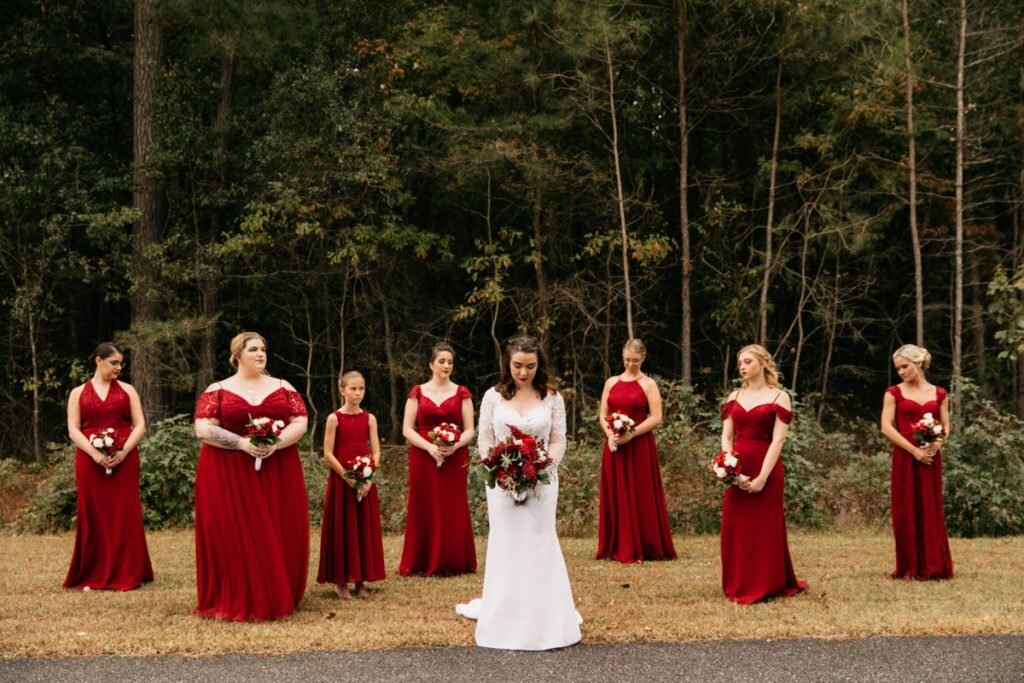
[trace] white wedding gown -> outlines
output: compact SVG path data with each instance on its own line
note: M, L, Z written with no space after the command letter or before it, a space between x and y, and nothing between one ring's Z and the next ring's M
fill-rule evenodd
M582 619L575 608L568 574L555 528L558 487L557 470L553 470L552 483L538 485L535 492L528 495L525 504L517 506L510 495L499 488L487 489L489 531L482 598L455 606L458 614L477 621L475 636L477 646L513 650L545 650L572 645L580 641ZM546 442L550 456L560 462L566 447L566 423L564 402L560 394L549 394L543 404L521 415L492 388L485 394L481 406L478 439L479 452L486 453L496 442L510 435L510 424Z

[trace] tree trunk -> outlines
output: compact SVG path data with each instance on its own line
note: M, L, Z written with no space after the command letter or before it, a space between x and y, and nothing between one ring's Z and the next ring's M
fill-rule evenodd
M551 323L550 316L546 275L543 260L544 249L543 210L543 187L536 184L533 188L533 213L532 220L534 249L533 258L537 287L537 292L539 308L539 339L542 350L550 361L550 355L548 351L548 329Z
M773 260L773 244L774 214L781 126L782 98L781 84L791 11L787 7L787 18L783 27L775 83L775 111L773 137L769 174L769 190L766 225L763 276L759 307L759 343L765 344L767 339L768 296Z
M629 260L629 249L628 228L625 215L625 206L619 150L617 118L615 92L615 78L613 61L607 33L605 33L604 38L606 65L608 76L608 85L609 101L612 129L611 149L614 163L616 186L616 199L621 236L624 294L626 306L626 312L627 334L630 339L635 338L633 322Z
M837 322L840 297L840 258L838 252L836 256L834 290L829 322L828 342L822 371L821 394L817 411L817 421L820 423L827 400L828 382L837 329Z
M974 368L974 377L980 386L985 382L986 374L986 345L984 321L985 302L981 284L981 278L978 257L977 248L972 248L967 254L970 277L971 303L970 310L973 341L972 346L972 351L975 357Z
M148 416L147 425L151 425L164 413L157 358L150 346L148 327L159 319L158 290L154 265L149 256L150 248L160 242L164 210L164 195L161 187L144 169L152 150L155 134L154 109L157 97L163 57L162 27L156 0L136 0L134 18L133 129L133 207L140 213L133 227L133 258L132 262L134 289L131 298L131 310L133 334L132 380Z
M371 281L381 306L381 316L384 328L384 350L388 368L390 395L390 403L389 408L390 422L387 443L397 443L400 431L401 421L399 414L399 397L396 359L394 355L394 343L387 297L379 285L381 278L372 277Z
M956 112L955 220L955 266L952 377L952 387L954 395L952 406L955 413L958 406L962 372L963 283L964 192L964 151L966 131L964 97L964 73L967 15L966 0L959 0L959 21L956 78Z
M680 174L679 179L680 205L681 267L681 379L686 386L692 384L692 341L691 278L690 231L688 211L688 137L685 61L687 20L685 0L678 0L677 17L677 69L680 142L679 159Z
M40 375L36 334L35 317L31 304L27 311L28 337L32 368L32 431L33 453L34 460L41 463L43 459L43 453L41 437L41 414Z
M916 341L917 346L924 346L923 281L922 255L917 220L916 140L914 124L914 81L911 63L909 6L909 0L902 0L903 51L906 85L906 120L908 144L908 155L907 159L909 202L909 224L911 235L914 262Z

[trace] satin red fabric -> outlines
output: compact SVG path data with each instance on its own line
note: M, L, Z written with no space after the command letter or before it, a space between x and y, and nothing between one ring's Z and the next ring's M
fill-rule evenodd
M227 450L203 444L197 466L195 488L195 518L198 615L236 621L269 620L290 614L305 594L309 557L309 525L307 496L297 446L282 448L263 461L260 472L255 471L253 458L240 450ZM216 417L224 428L241 435L250 416L286 420L291 416L307 415L300 395L281 387L255 406L228 390L220 389L204 393L198 402L195 417Z
M338 474L330 469L321 531L320 559L317 579L319 583L341 584L384 580L386 576L384 561L377 485L371 486L366 496L358 502L355 490ZM352 457L370 454L368 443L369 433L369 413L345 414L339 410L334 413L338 421L335 435L334 454L344 467Z
M429 454L413 445L409 447L409 487L405 536L399 571L401 575L447 575L475 572L477 564L472 524L469 512L467 489L469 462L468 448L463 448L448 457L440 469ZM444 421L462 426L462 401L472 396L468 389L459 385L456 393L438 405L423 394L417 384L407 397L418 401L416 430L424 439L431 430Z
M140 467L138 449L133 449L121 464L114 468L110 475L87 454L76 448L75 468L78 499L75 543L71 562L63 587L68 588L131 590L153 580L153 572L144 533L139 487ZM90 381L85 384L79 400L81 430L88 438L102 429L115 428L122 439L126 439L132 430L130 398L118 381L113 380L105 400L100 398Z
M942 453L937 451L931 465L923 465L909 453L898 447L894 447L891 480L891 510L896 552L896 569L892 573L892 578L940 579L953 578L953 569L944 514L942 484ZM913 426L928 411L938 419L941 405L947 394L946 389L936 387L936 398L923 404L903 397L898 385L886 390L896 398L896 427L901 434L913 442Z
M600 481L599 531L597 559L610 558L624 563L672 559L676 557L669 524L658 455L653 433L649 432L636 437L612 451L605 442ZM608 411L627 414L638 424L648 417L649 407L645 392L639 381L620 381L611 387L608 396Z
M784 470L780 456L761 492L754 494L748 493L735 486L728 487L723 496L721 544L723 593L732 601L746 605L773 597L790 596L806 588L806 583L796 579L789 551L784 510ZM733 451L740 457L741 471L752 478L758 475L770 444L776 418L789 424L793 417L790 411L774 403L761 404L748 411L734 399L725 404L722 411L723 419L732 417L735 435Z

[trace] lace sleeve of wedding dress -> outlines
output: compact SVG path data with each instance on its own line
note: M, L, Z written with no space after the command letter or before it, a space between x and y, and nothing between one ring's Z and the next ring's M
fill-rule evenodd
M481 403L480 411L479 424L477 432L478 438L478 448L479 452L482 456L487 454L493 446L495 442L495 437L493 423L493 415L495 405L498 395L493 388L486 392Z
M565 407L563 398L559 392L548 397L551 407L552 420L550 436L548 446L549 456L559 465L565 453L567 445L566 436L567 428Z

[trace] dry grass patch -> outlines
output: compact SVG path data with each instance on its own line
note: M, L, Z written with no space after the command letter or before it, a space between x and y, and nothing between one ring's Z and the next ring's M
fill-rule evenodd
M679 561L630 565L593 560L594 538L562 539L579 611L584 617L584 642L667 641L744 638L847 638L871 635L932 635L1024 633L1024 538L952 539L956 579L946 582L891 581L887 574L893 561L891 537L885 532L864 530L846 533L790 533L791 548L798 575L810 584L809 591L794 598L745 607L732 604L720 596L717 536L676 536ZM284 620L262 623L224 623L191 616L195 600L193 534L189 531L169 531L148 534L157 581L129 593L64 591L61 587L73 544L72 536L0 536L0 586L5 597L0 606L0 656L214 654L233 652L289 653L298 651L473 644L473 624L454 615L453 604L479 595L483 574L441 579L402 578L393 572L377 594L341 602L329 587L315 583L319 532L313 534L310 586L298 612ZM401 537L385 538L386 566L397 567L401 549ZM478 539L479 558L483 559L485 540Z

